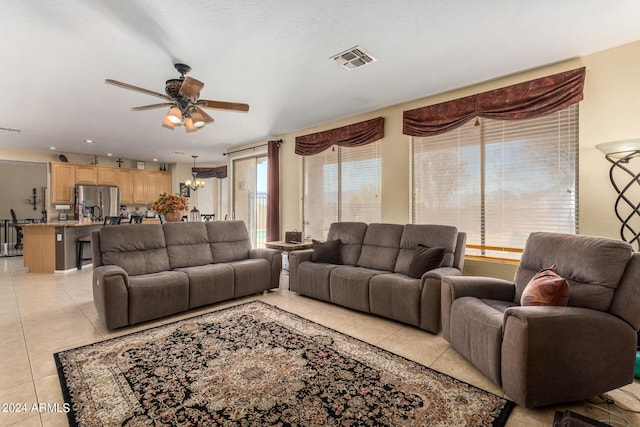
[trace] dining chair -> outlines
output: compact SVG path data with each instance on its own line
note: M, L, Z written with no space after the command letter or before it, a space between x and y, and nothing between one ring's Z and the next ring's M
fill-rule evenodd
M10 208L10 211L13 223L13 227L15 228L16 232L16 240L15 249L20 249L18 248L22 247L23 232L22 226L18 224L17 217L14 210Z
M119 216L106 216L104 220L104 226L111 225L119 225L121 222L121 217Z

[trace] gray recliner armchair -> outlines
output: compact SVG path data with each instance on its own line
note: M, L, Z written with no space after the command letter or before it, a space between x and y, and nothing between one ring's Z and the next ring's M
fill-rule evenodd
M636 332L640 326L640 253L634 253L628 243L611 239L588 236L538 232L529 236L513 282L496 278L463 276L442 278L442 315L443 335L456 350L505 391L509 397L522 406L533 407L585 399L633 382L637 338ZM558 274L568 280L570 291L568 306L520 306L520 299L527 284L538 271L548 268L556 263Z

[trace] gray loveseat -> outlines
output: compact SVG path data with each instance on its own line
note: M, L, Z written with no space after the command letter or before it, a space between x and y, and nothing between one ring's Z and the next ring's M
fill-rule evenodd
M330 225L327 241L338 241L338 263L312 262L313 250L292 251L289 255L290 289L303 295L392 319L435 333L440 330L441 280L444 275L462 275L466 238L466 234L451 226L419 224L367 224L359 222L341 222ZM444 248L444 253L440 266L415 278L408 275L414 256L420 245L432 248Z
M280 251L272 249L252 249L247 229L243 221L216 221L207 223L197 222L177 222L162 224L130 224L104 227L92 233L93 279L94 304L101 319L108 329L112 329L162 317L201 306L257 293L278 287L282 259Z

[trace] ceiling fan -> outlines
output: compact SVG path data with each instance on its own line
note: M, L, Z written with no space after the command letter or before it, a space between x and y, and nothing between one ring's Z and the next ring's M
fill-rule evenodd
M200 91L204 86L203 82L185 75L192 69L187 64L173 64L177 71L181 74L180 78L166 80L165 94L160 93L110 79L105 79L105 83L154 96L166 101L162 103L136 107L131 108L134 112L169 107L168 113L164 116L162 125L172 130L177 126L184 125L187 132L194 132L215 120L201 108L209 108L245 112L249 110L249 104L199 99Z

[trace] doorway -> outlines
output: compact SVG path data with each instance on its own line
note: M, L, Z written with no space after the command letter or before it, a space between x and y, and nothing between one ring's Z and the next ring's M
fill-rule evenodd
M233 161L233 218L239 220L243 220L247 226L251 240L252 247L256 248L265 247L266 233L267 177L267 155L238 159Z

